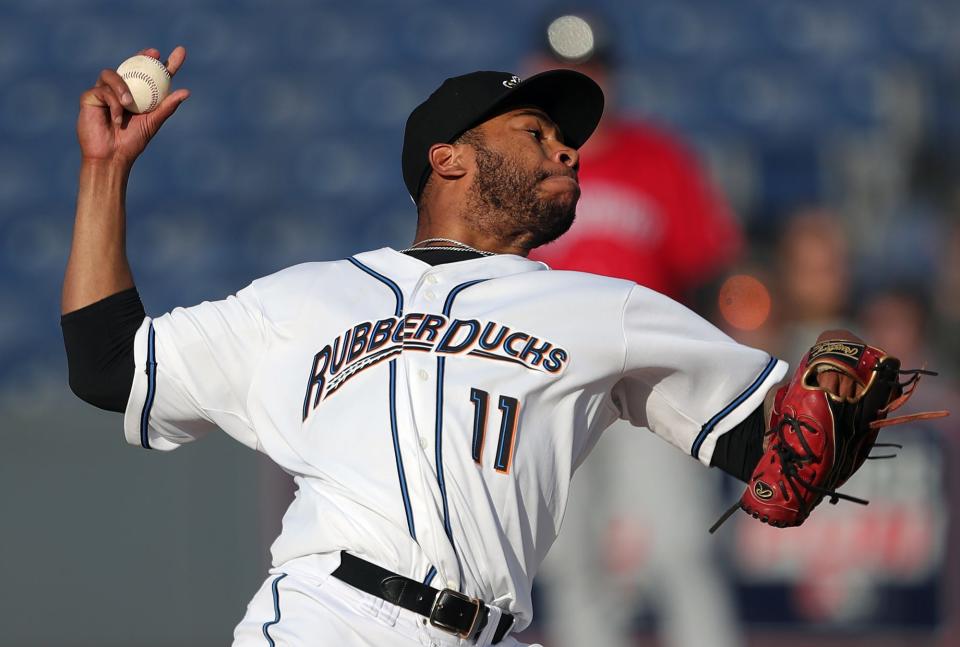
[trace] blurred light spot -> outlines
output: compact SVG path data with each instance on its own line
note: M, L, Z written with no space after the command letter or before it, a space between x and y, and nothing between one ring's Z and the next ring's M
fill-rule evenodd
M580 62L588 59L593 52L595 45L595 40L593 32L588 22L579 16L571 15L563 15L551 22L547 29L548 43L557 56L571 62Z
M769 316L771 308L771 298L768 290L764 284L755 277L748 275L733 275L724 282L719 291L718 307L723 318L732 326L741 330L755 330L765 323Z

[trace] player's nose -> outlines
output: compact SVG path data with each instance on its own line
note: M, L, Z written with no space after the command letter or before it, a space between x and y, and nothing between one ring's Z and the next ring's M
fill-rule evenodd
M571 147L561 144L559 144L551 156L552 160L575 170L579 170L579 154L577 150Z

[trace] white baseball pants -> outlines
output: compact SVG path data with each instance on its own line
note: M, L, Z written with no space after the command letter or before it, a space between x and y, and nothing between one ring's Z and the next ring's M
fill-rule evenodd
M233 647L404 647L408 646L437 647L488 647L500 613L494 609L484 630L477 642L464 640L428 624L424 617L354 588L329 575L337 563L318 570L319 556L293 560L272 571L249 604L245 615L235 630ZM507 636L495 647L533 647Z

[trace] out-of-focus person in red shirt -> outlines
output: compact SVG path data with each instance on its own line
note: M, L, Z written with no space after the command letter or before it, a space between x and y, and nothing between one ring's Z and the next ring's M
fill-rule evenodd
M743 644L729 590L706 531L723 505L708 493L720 491L719 475L699 469L696 462L673 452L650 434L624 424L614 424L575 476L562 532L542 569L547 610L546 644L552 647L633 645L633 620L640 609L651 609L657 616L661 644L667 647L732 647ZM555 269L584 271L632 280L687 304L697 289L714 278L735 259L743 243L739 227L723 196L714 189L685 145L662 129L618 114L614 102L612 66L615 56L603 23L592 13L554 14L545 24L545 47L527 65L530 71L567 66L589 75L603 87L607 102L604 116L589 143L581 149L580 183L582 192L573 227L556 241L530 254Z

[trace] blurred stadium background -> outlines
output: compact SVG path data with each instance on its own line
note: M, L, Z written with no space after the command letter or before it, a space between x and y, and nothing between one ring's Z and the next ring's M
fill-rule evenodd
M104 0L3 0L0 13L0 455L0 645L223 645L262 577L286 485L266 461L222 438L162 458L124 446L119 416L94 411L69 394L58 322L60 285L70 238L78 161L74 132L77 98L99 73L142 47L187 45L190 57L174 84L194 91L134 170L129 197L129 254L147 311L154 313L231 293L254 278L299 261L336 258L362 249L410 242L415 214L398 173L402 127L409 110L444 78L474 69L516 69L534 46L539 22L555 1L465 3L436 0L168 0L162 3ZM901 352L946 374L930 392L956 406L955 374L960 363L960 4L950 0L730 0L594 1L614 23L622 67L616 80L620 110L668 127L692 145L733 204L751 244L737 271L759 278L773 299L769 317L719 320L735 335L794 359L790 331L805 324L791 308L782 232L804 220L817 241L839 236L845 299L830 315L905 345ZM851 486L874 500L866 510L832 506L797 532L776 534L739 522L716 545L733 585L750 645L958 645L959 576L954 518L958 508L956 424L949 422L904 433L902 456L878 466ZM655 644L656 620L638 607L637 644ZM700 300L705 315L723 314L730 306L711 291ZM883 327L913 307L917 316L892 332ZM543 636L538 622L526 637Z

